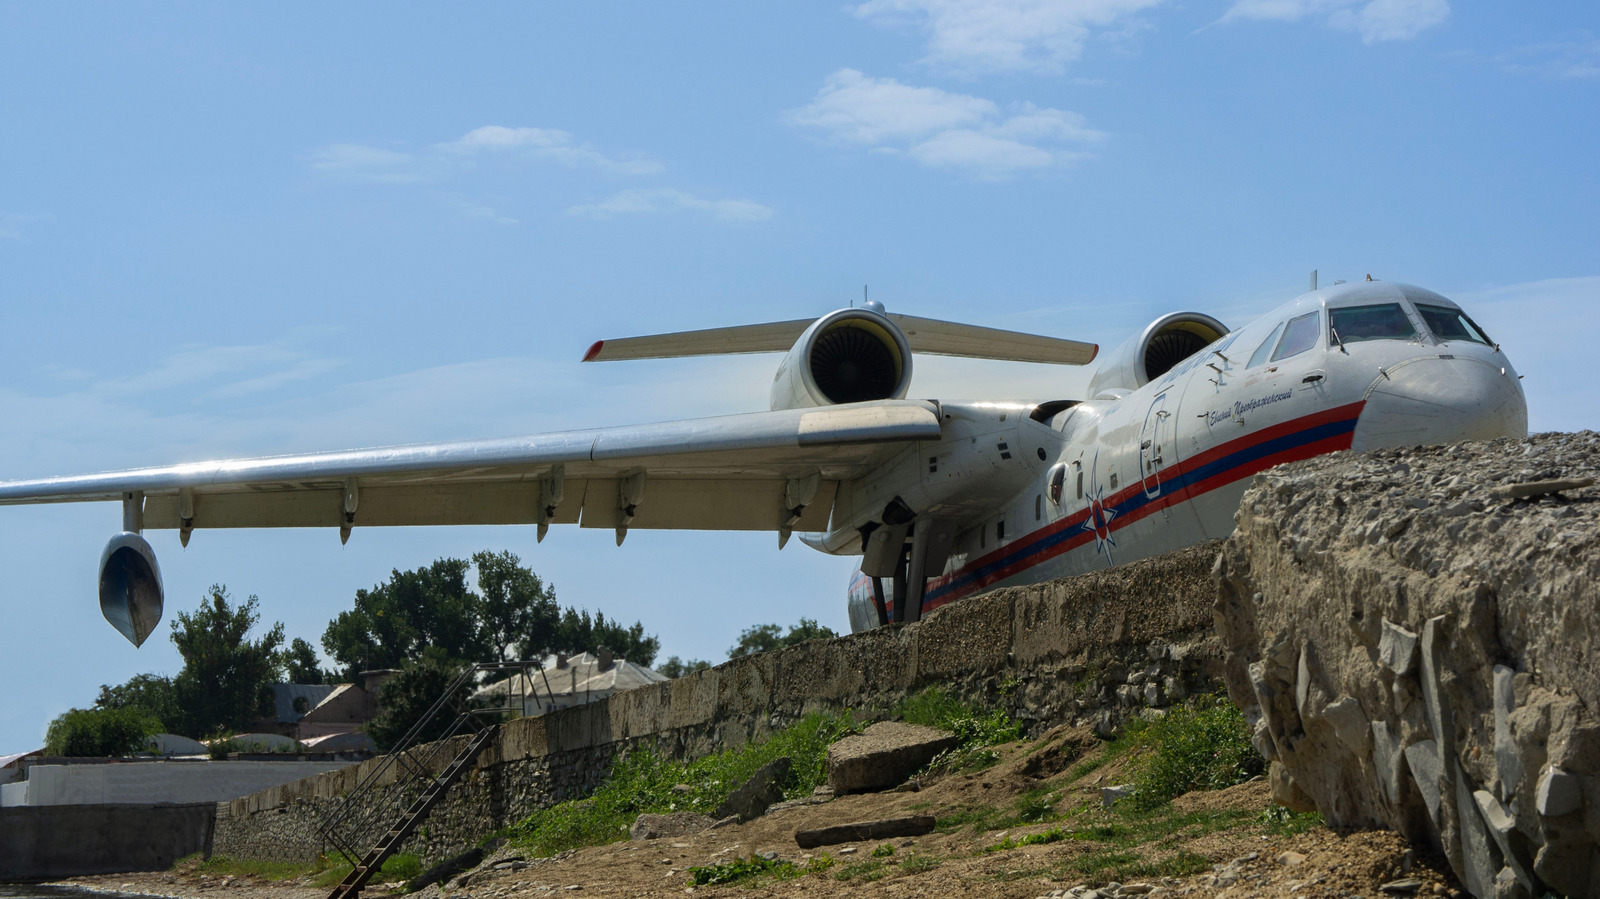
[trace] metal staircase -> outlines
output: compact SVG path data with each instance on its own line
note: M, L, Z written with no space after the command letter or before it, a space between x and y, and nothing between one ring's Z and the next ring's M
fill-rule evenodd
M329 899L353 899L427 816L495 735L492 719L506 713L523 715L528 695L538 702L537 691L523 692L529 670L543 671L537 661L477 664L463 671L434 703L318 827L326 845L342 854L354 868L330 894ZM519 672L504 706L476 707L460 702L457 695L483 673ZM429 743L420 742L434 721L447 714L455 714L451 724ZM463 745L454 737L469 735Z

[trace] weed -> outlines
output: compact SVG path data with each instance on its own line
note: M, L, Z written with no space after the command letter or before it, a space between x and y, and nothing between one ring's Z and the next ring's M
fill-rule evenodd
M1019 839L1008 836L999 843L987 847L982 851L987 852L1003 851L1030 845L1041 845L1053 843L1068 839L1069 835L1057 827L1046 831L1025 836Z
M1264 810L1257 820L1265 826L1266 832L1280 836L1295 835L1325 825L1325 820L1321 814L1316 812L1297 813L1285 807L1273 805Z
M1030 790L1021 796L1015 804L1016 816L1019 822L1030 823L1038 823L1055 817L1054 801L1050 792L1046 789Z
M935 830L941 833L950 833L970 825L976 833L994 829L988 823L999 815L998 809L984 807L969 807L946 815L937 817Z
M752 880L769 875L781 880L792 879L806 872L787 860L766 858L753 855L749 858L736 858L729 862L688 868L691 886L723 884Z
M900 870L905 873L912 874L924 872L938 867L942 864L942 860L931 856L912 853L899 863Z
M883 858L891 856L895 854L895 848L892 844L884 843L873 850L871 854L872 858Z

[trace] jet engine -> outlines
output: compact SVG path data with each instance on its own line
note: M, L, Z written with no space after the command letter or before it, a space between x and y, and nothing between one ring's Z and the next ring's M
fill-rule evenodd
M137 647L142 644L159 623L163 609L163 585L155 554L146 540L138 533L126 531L112 537L103 551L99 567L99 595L102 612L107 621Z
M911 350L904 332L886 316L872 307L837 310L817 320L805 330L781 362L771 389L770 409L780 410L879 400L906 398L912 374Z
M1213 317L1198 312L1176 312L1158 318L1139 333L1122 344L1104 360L1090 381L1086 395L1092 399L1110 399L1135 390L1160 377L1183 361L1229 332L1226 326Z

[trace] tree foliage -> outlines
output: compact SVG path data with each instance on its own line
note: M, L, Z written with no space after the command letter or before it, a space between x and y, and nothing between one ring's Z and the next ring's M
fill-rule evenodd
M193 614L179 612L172 624L172 639L184 661L184 666L172 684L177 704L186 718L179 733L196 738L245 729L253 721L274 711L269 686L280 674L280 648L284 638L283 624L277 622L258 640L250 640L248 635L259 620L257 596L252 595L243 603L231 606L225 586L215 585Z
M693 672L709 669L712 664L703 660L691 659L685 660L675 655L670 657L655 669L660 673L669 678L677 678Z
M439 649L427 648L420 659L403 663L398 672L383 683L379 715L363 727L380 751L389 751L433 705L467 666L464 662L451 658ZM419 737L420 741L437 740L454 721L458 713L453 707L434 717ZM462 685L454 699L462 707L468 702L472 686L470 681Z
M424 647L434 647L454 659L483 659L490 653L483 635L479 598L468 590L466 582L467 561L449 558L436 560L432 565L406 572L393 570L389 581L356 592L354 608L335 617L322 638L323 647L351 679L363 671L399 667L407 660L420 658Z
M108 709L72 709L54 719L47 730L45 752L49 756L92 757L116 757L136 754L145 750L149 736L163 732L162 722L139 706Z
M349 677L378 668L402 668L406 661L421 659L423 648L433 648L453 660L469 662L537 658L556 652L579 653L609 647L616 655L643 665L651 665L660 646L657 638L645 634L642 623L625 626L598 613L559 607L552 588L508 552L484 552L476 553L471 561L446 558L410 572L393 571L389 581L357 592L354 607L333 619L321 640L324 648ZM468 568L477 570L477 592L467 588Z
M784 634L780 625L774 624L756 625L743 630L739 642L729 650L729 658L737 658L754 653L792 646L814 639L838 637L837 633L813 619L802 618Z
M102 685L94 706L98 710L139 709L159 721L168 732L176 732L185 725L185 716L179 704L172 680L163 676L151 674L138 674L123 684L115 686Z
M290 647L280 655L286 683L315 685L324 683L324 675L314 648L310 643L302 638L296 637L290 643Z

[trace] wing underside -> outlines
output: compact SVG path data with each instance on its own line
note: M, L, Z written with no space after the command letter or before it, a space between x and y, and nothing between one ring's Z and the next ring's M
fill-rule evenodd
M501 439L201 463L85 476L0 483L0 504L116 500L142 494L144 528L340 527L536 523L551 506L552 490L560 497L543 521L601 528L617 527L619 508L630 507L628 527L744 530L825 530L838 482L862 476L913 442L940 436L940 413L936 403L915 401L889 401ZM793 518L797 488L805 493L798 519Z

